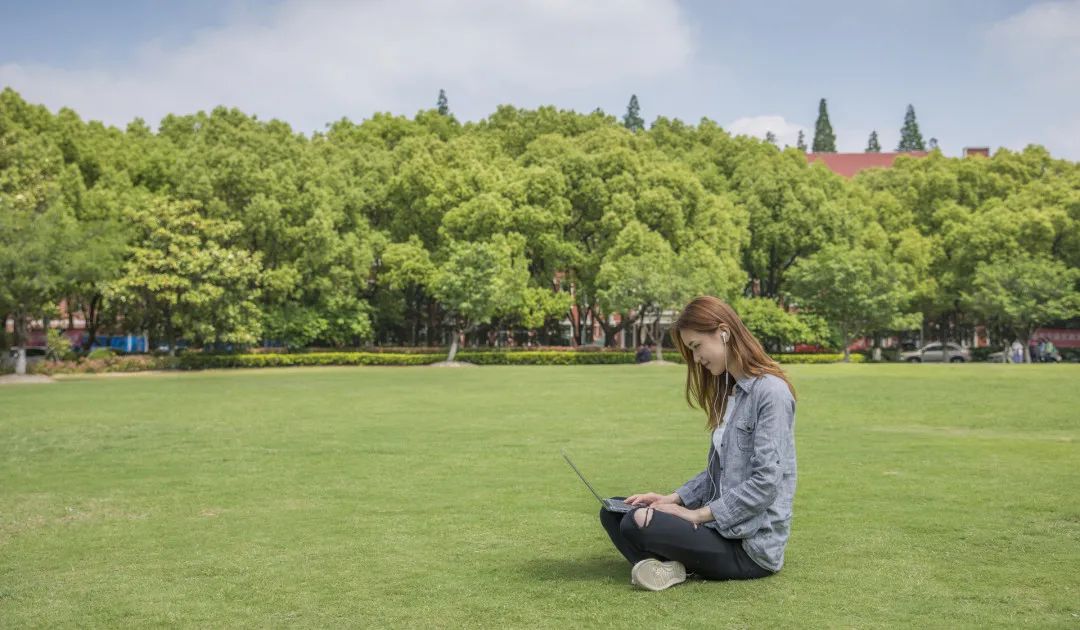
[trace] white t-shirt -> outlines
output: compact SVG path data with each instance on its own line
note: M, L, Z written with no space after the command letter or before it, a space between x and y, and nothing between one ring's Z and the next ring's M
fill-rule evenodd
M725 409L723 422L718 428L713 431L712 438L714 447L718 456L721 452L721 446L724 430L730 420L735 406L739 399L740 395L737 389L734 394L728 398Z

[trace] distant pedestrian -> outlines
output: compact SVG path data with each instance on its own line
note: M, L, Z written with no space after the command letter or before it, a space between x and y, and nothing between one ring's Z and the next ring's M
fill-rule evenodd
M1040 344L1041 356L1041 360L1044 362L1057 362L1061 361L1061 357L1052 341L1048 338L1044 337L1042 343Z
M1024 348L1020 341L1016 339L1011 346L1011 354L1013 363L1022 363L1024 358Z
M652 359L651 352L648 345L641 344L638 349L635 356L635 363L643 363L650 362Z

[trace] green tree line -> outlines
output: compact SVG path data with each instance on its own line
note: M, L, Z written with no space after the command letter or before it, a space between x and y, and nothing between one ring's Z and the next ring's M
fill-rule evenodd
M849 181L807 161L803 151L730 134L708 118L695 125L659 116L646 130L637 107L625 121L606 114L502 106L484 120L462 124L451 114L446 99L411 118L380 113L358 123L344 118L306 136L278 120L264 121L233 108L165 117L155 130L138 118L122 129L83 120L70 108L52 112L6 88L0 95L0 314L15 321L16 344L32 319L54 318L61 299L86 315L89 331L147 332L155 343L254 345L268 339L290 347L448 344L463 335L482 342L491 330L531 330L539 343L585 343L593 321L601 326L610 345L619 331L643 324L655 337L664 333L661 314L707 292L734 302L753 330L773 348L797 342L837 344L856 337L924 327L940 338L958 338L985 322L999 335L1015 335L1047 321L1077 316L1080 257L1080 167L1033 145L1020 152L998 150L992 158L953 159L933 150L926 159L900 158L893 169L866 171ZM574 305L582 316L566 340L559 327Z

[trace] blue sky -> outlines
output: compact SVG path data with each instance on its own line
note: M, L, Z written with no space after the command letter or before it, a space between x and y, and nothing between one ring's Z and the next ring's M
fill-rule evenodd
M166 113L185 113L224 104L267 118L281 118L306 133L344 116L358 121L379 110L408 115L434 104L439 87L447 90L452 111L463 120L483 119L502 103L531 108L545 103L586 112L598 107L621 116L631 93L637 93L647 122L660 115L696 122L707 116L734 132L763 136L768 129L792 145L800 127L811 135L819 98L826 97L841 151L862 151L870 131L876 128L886 149L895 147L906 106L913 103L925 138L937 137L946 154L957 155L964 145L1021 148L1030 142L1046 145L1057 157L1080 158L1080 0L1045 2L1018 0L756 2L633 0L587 2L583 0L335 1L325 0L142 2L0 2L0 83L54 109L68 105L85 117L121 126L137 115L154 124Z

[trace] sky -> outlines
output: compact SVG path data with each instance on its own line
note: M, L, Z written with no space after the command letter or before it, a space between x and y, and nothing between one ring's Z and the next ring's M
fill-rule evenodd
M894 0L753 2L729 0L279 0L261 3L248 0L114 0L103 3L0 0L0 84L50 108L71 107L83 117L122 127L138 116L154 126L168 113L185 114L225 104L266 119L277 118L308 134L344 117L358 122L379 111L411 116L434 105L440 88L446 90L451 110L460 121L484 119L503 103L526 109L546 105L588 113L598 107L621 118L632 93L637 95L647 123L662 115L694 124L707 117L730 131L762 137L771 130L782 144L794 144L800 128L811 139L820 99L826 99L839 151L863 151L871 130L877 130L884 150L896 148L906 106L913 105L925 139L936 138L946 155L960 155L964 146L1019 149L1032 143L1045 145L1055 156L1080 161L1080 0Z

